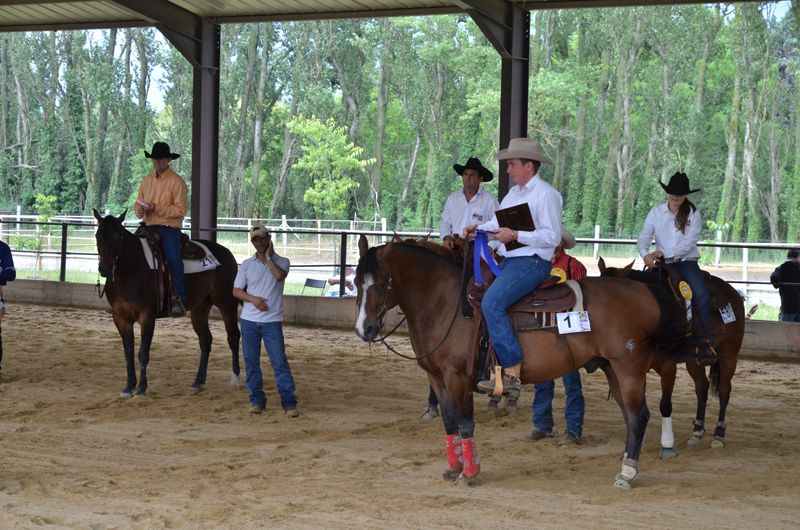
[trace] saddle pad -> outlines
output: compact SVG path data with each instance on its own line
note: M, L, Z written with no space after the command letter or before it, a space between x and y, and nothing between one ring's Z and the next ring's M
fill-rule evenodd
M205 256L200 259L183 259L184 269L184 274L190 274L203 272L216 269L220 264L205 244L192 240L191 243L200 247L205 251ZM146 260L151 270L157 270L157 265L156 260L148 243L144 237L140 239Z

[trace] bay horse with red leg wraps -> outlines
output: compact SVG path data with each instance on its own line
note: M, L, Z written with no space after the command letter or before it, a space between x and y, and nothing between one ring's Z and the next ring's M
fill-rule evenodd
M708 281L712 307L709 336L718 355L717 361L710 366L707 378L705 368L689 357L686 362L686 368L693 380L697 399L697 407L692 433L686 443L690 448L699 445L705 432L705 416L709 387L719 397L719 413L711 448L721 448L725 446L726 424L726 411L732 387L731 382L736 370L738 354L742 345L746 319L743 299L736 289L719 277L709 275ZM660 412L662 417L661 458L672 458L678 455L674 448L674 436L672 430L672 397L677 371L677 364L674 359L655 358L652 368L661 376L662 396L660 403ZM663 286L668 280L668 274L661 274L655 269L644 271L631 270L634 262L623 268L607 267L602 257L597 261L602 277L630 278L634 280ZM676 302L674 310L681 311Z
M358 289L355 331L365 342L378 340L388 309L398 306L407 318L410 341L418 363L428 374L430 383L439 398L445 430L448 467L444 477L474 479L480 470L474 438L473 389L476 383L469 357L472 321L460 315L460 292L463 270L452 261L422 245L396 242L370 248L363 234L359 241L360 256L355 281ZM587 278L579 282L591 325L591 332L562 334L551 328L519 332L524 358L521 377L524 384L554 380L598 357L608 360L600 363L609 380L611 391L622 410L627 432L621 469L613 481L616 488L629 489L638 472L638 461L649 414L645 398L646 375L655 357L669 353L660 347L683 338L665 333L672 326L662 320L668 315L661 307L667 303L663 289L626 279Z
M114 323L122 339L127 371L127 381L120 397L145 396L148 384L146 371L149 360L150 349L161 299L156 271L151 270L140 240L123 226L125 212L117 218L111 215L101 216L95 208L94 215L98 223L96 238L100 275L106 278L104 290L111 307ZM240 336L238 324L238 302L233 296L233 284L238 268L235 258L227 248L210 241L202 241L220 264L215 269L186 275L187 308L191 314L192 326L199 339L201 356L193 387L197 392L204 387L212 341L208 320L212 304L220 310L225 327L232 360L231 385L238 386L240 369L238 352ZM138 387L134 359L134 324L138 322L141 329L140 347L138 353L140 368Z

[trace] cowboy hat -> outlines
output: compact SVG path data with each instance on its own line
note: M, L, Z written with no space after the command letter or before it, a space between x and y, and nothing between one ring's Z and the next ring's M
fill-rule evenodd
M702 190L700 189L690 189L689 180L685 173L677 172L670 178L668 185L664 185L660 180L659 183L666 193L673 195L686 195Z
M561 241L563 244L563 249L565 250L575 248L576 242L574 235L567 229L562 227L561 237Z
M524 159L535 160L544 163L553 163L543 152L539 143L535 140L527 138L515 138L510 141L508 148L500 151L495 155L494 159L498 161L517 158L518 159Z
M458 175L463 175L465 170L470 169L477 171L483 182L490 182L493 178L493 174L490 170L483 166L479 159L471 156L464 165L454 164L453 168Z
M153 159L163 159L167 158L176 159L182 155L176 153L172 153L168 144L164 142L155 142L153 145L151 154L144 150L145 157Z

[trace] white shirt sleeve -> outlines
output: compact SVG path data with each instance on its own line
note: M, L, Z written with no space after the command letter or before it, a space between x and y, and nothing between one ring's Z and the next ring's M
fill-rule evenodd
M542 208L539 209L536 226L534 231L519 231L517 241L525 245L535 247L555 247L559 245L561 238L562 199L559 193L552 191L544 195L541 200Z
M649 253L650 246L652 245L653 240L653 236L655 232L655 212L657 207L654 207L649 211L637 241L637 245L639 253L642 258Z

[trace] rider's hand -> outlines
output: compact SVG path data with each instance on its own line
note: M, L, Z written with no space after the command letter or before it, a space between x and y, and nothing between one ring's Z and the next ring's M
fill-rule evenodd
M260 311L268 311L269 307L267 303L266 304L266 299L260 298L259 298L257 302L254 303L254 306Z
M492 238L504 244L514 241L517 237L517 232L505 227L501 227L493 234Z
M477 230L478 224L467 225L463 230L463 236L465 240L470 241L475 239L475 234Z
M442 246L448 249L448 250L452 250L454 245L452 236L448 235L443 239Z
M656 265L663 257L663 253L660 251L655 251L646 255L645 255L643 259L645 264L648 268L652 268L656 266Z
M267 257L272 258L274 254L274 248L273 243L270 239L270 242L266 252Z

